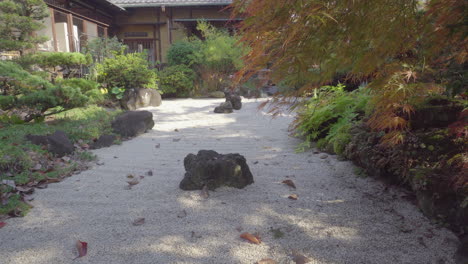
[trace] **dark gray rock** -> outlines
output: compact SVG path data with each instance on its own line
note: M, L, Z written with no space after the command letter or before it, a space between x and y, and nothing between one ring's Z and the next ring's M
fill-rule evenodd
M97 149L106 147L110 147L114 142L117 138L115 135L101 135L96 141L92 143L91 148L93 149Z
M225 92L226 102L230 102L232 104L232 108L235 110L240 110L242 107L241 97L237 94L232 92Z
M156 107L161 105L162 101L160 93L154 89L146 89L140 88L142 89L129 89L125 94L122 100L122 104L125 109L131 110L135 110L139 108L146 107Z
M26 139L37 145L42 145L46 146L48 151L59 157L62 157L73 152L74 148L73 144L68 137L65 132L58 130L52 134L48 135L26 135Z
M231 103L232 102L226 101L228 102L221 103L220 106L216 107L214 110L215 113L232 113L233 111L233 107Z
M144 133L153 128L154 124L153 118L153 114L148 111L128 111L116 117L112 123L112 127L115 133L119 134L123 137L134 137L140 134Z
M458 249L455 254L455 263L458 264L467 264L468 262L468 235L464 235L466 236L460 238L460 243Z
M211 150L200 150L197 155L191 154L187 155L184 160L184 165L186 172L184 178L180 183L179 187L184 190L196 190L201 189L206 185L210 191L222 186L228 186L238 188L242 188L254 182L252 173L251 173L244 157L239 154L229 154L223 155Z

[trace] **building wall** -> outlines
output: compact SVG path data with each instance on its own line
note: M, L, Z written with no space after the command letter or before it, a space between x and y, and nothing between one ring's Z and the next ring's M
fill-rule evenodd
M173 22L174 19L229 19L229 13L221 10L224 6L217 6L213 7L207 6L200 6L198 7L153 7L131 8L126 9L129 13L118 15L115 20L117 27L117 37L127 43L149 40L154 41L154 51L156 60L166 64L167 61L166 54L171 44L186 37L187 35L187 29L184 22ZM145 33L145 36L141 36L141 33ZM135 33L135 37L130 35Z

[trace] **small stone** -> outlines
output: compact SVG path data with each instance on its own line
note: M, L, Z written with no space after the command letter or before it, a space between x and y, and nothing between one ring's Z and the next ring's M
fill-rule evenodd
M325 154L323 155L321 155L320 157L321 159L325 159L329 156Z

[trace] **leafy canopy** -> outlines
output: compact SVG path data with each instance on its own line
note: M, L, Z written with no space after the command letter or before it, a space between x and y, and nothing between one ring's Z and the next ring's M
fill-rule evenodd
M44 27L41 21L49 15L47 7L43 0L2 0L0 3L0 51L23 51L35 47L36 44L41 43L48 39L40 36L36 36L32 33Z
M238 79L247 78L262 69L269 67L272 71L272 79L276 82L287 80L289 86L295 89L284 95L299 95L328 83L338 73L347 73L349 78L371 80L370 84L373 104L375 108L369 123L373 129L387 131L389 141L396 142L401 140L399 132L408 128L407 117L411 115L413 101L433 93L441 93L451 81L450 76L441 77L448 67L462 69L467 59L466 16L464 0L431 0L427 1L409 0L344 0L340 1L322 0L301 1L297 0L238 0L233 3L234 15L242 14L246 17L241 26L242 41L252 48L244 58L245 67L238 73Z

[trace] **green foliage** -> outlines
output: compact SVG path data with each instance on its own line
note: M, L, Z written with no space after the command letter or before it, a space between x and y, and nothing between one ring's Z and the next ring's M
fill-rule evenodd
M122 54L125 49L126 49L126 45L119 41L117 37L113 37L111 38L94 38L86 43L86 46L83 48L82 52L86 54L90 53L95 63L96 62L99 63L103 62L105 58L111 58L118 54Z
M26 91L30 91L40 89L49 88L53 86L51 83L43 79L38 76L32 75L28 72L22 69L19 65L12 62L4 61L0 61L0 76L8 79L4 82L0 82L0 90L5 90L2 92L11 95L16 95Z
M85 91L85 96L87 96L90 104L103 104L106 98L102 91L99 89L94 89L86 92Z
M89 65L92 63L92 59L91 55L86 55L81 53L75 52L40 52L38 53L30 54L23 56L25 61L29 61L29 63L36 64L41 67L46 67L51 68L59 66L66 67L70 67L84 65Z
M56 82L64 86L68 86L80 88L81 92L85 93L89 91L98 89L99 85L98 83L92 80L89 80L81 78L72 78L68 79L63 79Z
M168 65L172 66L184 64L183 65L191 66L196 63L196 55L200 50L200 42L195 40L190 41L184 40L186 41L179 41L171 45L167 53Z
M164 94L174 94L180 97L185 97L190 96L194 86L194 81L196 76L194 71L186 65L177 65L168 67L159 72L161 89Z
M0 109L9 109L14 106L15 102L15 97L13 96L4 95L0 95Z
M114 87L111 90L111 94L113 94L116 98L120 100L121 99L122 99L126 90L124 89L126 88Z
M369 93L365 88L361 88L352 92L345 92L342 85L336 86L325 86L320 88L316 93L314 97L298 110L298 116L295 121L297 131L299 135L305 136L306 141L300 145L298 150L303 150L310 145L311 141L318 141L317 145L319 148L333 151L338 154L342 154L346 145L351 139L349 131L353 124L362 119L365 113L367 103L369 99Z
M76 87L67 86L63 86L59 85L45 90L40 90L27 94L18 98L18 104L22 106L26 106L32 109L36 109L42 113L45 113L48 109L56 107L60 107L60 110L56 109L57 110L53 112L61 111L78 107L82 107L87 103L88 99L85 95L82 94L80 88Z
M126 89L137 88L150 88L157 89L157 84L158 78L156 72L150 69L144 53L131 53L123 55L117 55L113 58L107 58L101 63L96 65L96 68L98 76L98 81L102 83L106 83L108 87L121 87Z
M49 15L47 6L43 0L24 0L18 1L8 0L0 1L0 51L23 51L26 49L34 48L35 44L42 43L48 39L40 36L34 36L33 32L40 30L43 26L41 21Z

